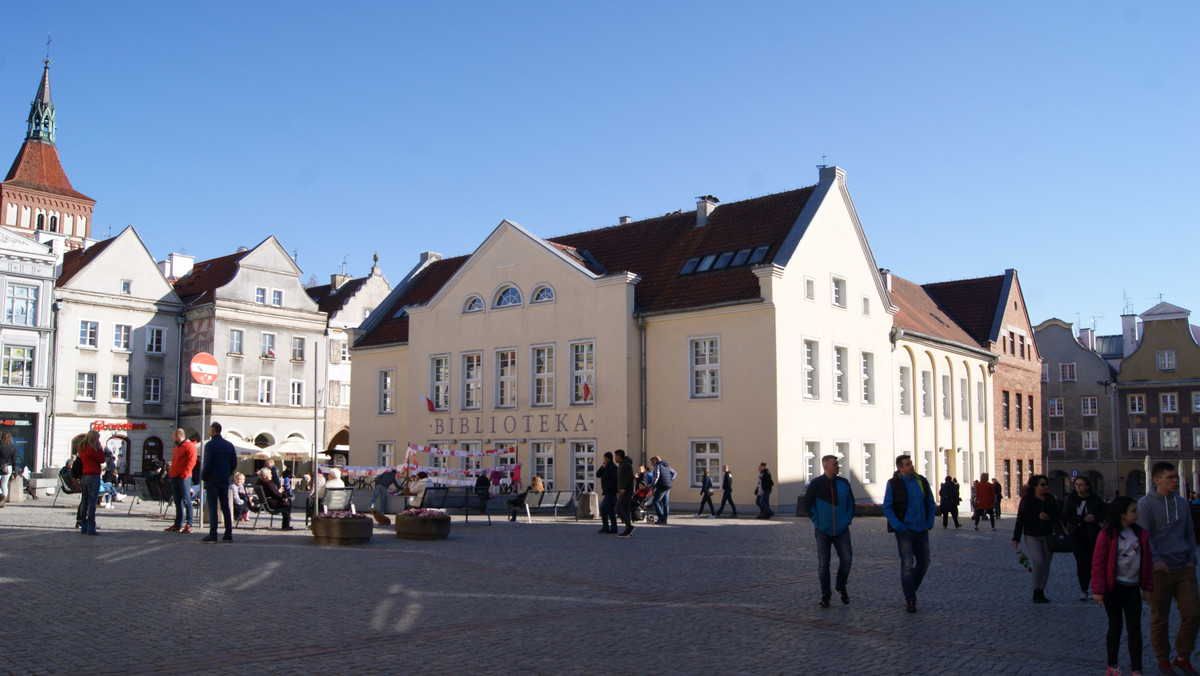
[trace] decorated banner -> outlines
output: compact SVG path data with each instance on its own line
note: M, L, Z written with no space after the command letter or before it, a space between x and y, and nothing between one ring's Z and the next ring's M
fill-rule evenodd
M414 444L410 444L406 455L410 457L414 453L427 453L432 455L460 457L476 457L511 454L516 452L515 446L500 448L473 450L450 449L424 446Z

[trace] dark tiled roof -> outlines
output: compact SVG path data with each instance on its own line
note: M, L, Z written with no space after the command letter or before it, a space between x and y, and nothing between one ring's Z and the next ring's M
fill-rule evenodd
M384 318L374 328L355 343L355 347L369 347L383 345L407 343L409 333L409 318L407 314L402 317L394 316L404 307L423 304L429 301L446 282L468 260L467 255L432 262L397 296L386 307L382 306L374 312L380 312Z
M61 165L55 146L37 141L26 140L22 145L3 183L25 188L66 196L95 203L91 198L73 189Z
M921 286L892 274L891 299L898 309L893 321L896 327L951 342L973 347L977 347L977 341L960 326L937 303Z
M986 348L991 338L991 331L1000 302L1004 283L1004 275L921 285L924 289L972 338L978 344Z
M1124 357L1123 334L1116 334L1114 335L1096 335L1095 340L1096 346L1095 351L1106 359L1119 359Z
M230 282L236 274L239 261L250 252L243 251L195 263L190 273L174 282L175 291L186 305L215 301L212 292Z
M61 288L71 279L110 245L118 237L114 237L95 243L85 249L74 249L66 252L63 257L61 273L56 281L56 287Z
M364 285L368 278L364 277L349 280L334 291L331 284L322 285L307 288L306 292L311 299L318 304L319 310L331 316L342 309L347 301Z

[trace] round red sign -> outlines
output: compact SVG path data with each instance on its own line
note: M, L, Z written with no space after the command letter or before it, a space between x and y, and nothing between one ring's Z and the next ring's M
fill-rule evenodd
M212 355L206 352L200 352L194 356L190 363L190 371L193 378L197 383L204 385L210 385L214 383L219 373L218 363Z

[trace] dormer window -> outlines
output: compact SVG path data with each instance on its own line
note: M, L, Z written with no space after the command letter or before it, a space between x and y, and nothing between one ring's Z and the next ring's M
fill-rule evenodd
M535 289L531 302L532 303L544 303L553 302L555 298L553 289L548 286L544 285Z
M463 313L471 313L482 312L484 309L484 305L482 299L476 295L468 298L465 302L463 308Z
M498 308L509 307L522 305L522 299L520 291L514 286L506 286L497 293L493 307Z

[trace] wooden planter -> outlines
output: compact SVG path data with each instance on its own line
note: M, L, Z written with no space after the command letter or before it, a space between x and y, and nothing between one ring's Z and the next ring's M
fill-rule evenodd
M446 539L450 533L451 520L449 516L445 515L438 517L421 517L397 514L395 526L397 537L410 540L437 540Z
M341 519L323 518L317 517L312 522L312 530L315 543L325 545L356 545L369 543L373 532L374 523L370 517Z

